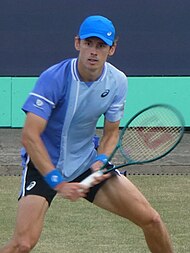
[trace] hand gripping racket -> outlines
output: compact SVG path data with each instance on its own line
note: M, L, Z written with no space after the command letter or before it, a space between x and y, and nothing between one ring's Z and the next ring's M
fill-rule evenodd
M109 172L116 169L120 169L125 166L136 164L142 164L151 162L159 159L165 156L175 148L182 138L184 131L184 120L180 112L173 107L169 105L163 104L155 104L144 109L140 111L131 118L123 128L121 131L118 143L112 153L108 159L109 162L116 159L113 158L118 150L124 160L114 165L114 167L110 169L106 169L106 164L99 170L95 172L83 180L80 183L89 187L91 186L95 178L96 177Z

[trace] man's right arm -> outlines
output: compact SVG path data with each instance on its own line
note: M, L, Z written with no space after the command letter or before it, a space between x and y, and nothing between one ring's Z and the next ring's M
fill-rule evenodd
M50 158L46 149L42 141L41 137L40 137L46 126L47 122L47 121L40 117L32 113L28 112L27 115L25 124L22 133L22 143L33 162L36 167L40 172L43 176L49 172L54 168L54 166L51 162Z
M22 143L31 159L35 166L43 176L45 181L54 189L58 191L62 196L71 200L75 200L80 197L84 197L87 190L84 186L78 183L69 183L62 181L62 176L60 172L56 170L50 158L46 148L41 138L41 135L46 127L48 121L32 113L28 112L26 117L26 121L22 133ZM58 184L54 184L54 181L51 182L51 177L55 172L55 175L59 180Z

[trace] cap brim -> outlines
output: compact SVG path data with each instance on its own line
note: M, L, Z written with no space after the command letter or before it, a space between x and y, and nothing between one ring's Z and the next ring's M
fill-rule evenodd
M88 34L80 35L80 37L79 35L80 39L86 39L92 37L97 37L103 40L107 45L112 46L113 45L113 41L106 38L100 34L94 33L90 33Z

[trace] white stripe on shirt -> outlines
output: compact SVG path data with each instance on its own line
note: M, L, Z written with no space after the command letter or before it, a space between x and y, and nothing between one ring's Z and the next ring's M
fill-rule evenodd
M32 92L28 94L35 96L44 100L54 106L55 106L55 103L54 103L46 98L38 94Z

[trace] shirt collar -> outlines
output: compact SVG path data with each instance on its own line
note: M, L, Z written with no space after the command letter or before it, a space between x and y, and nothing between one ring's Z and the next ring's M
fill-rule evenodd
M80 79L77 67L77 63L78 59L76 58L75 57L72 61L71 66L71 70L74 80L79 81L80 81ZM107 63L105 63L104 66L104 68L101 75L98 80L95 81L101 81L105 78L107 71Z

